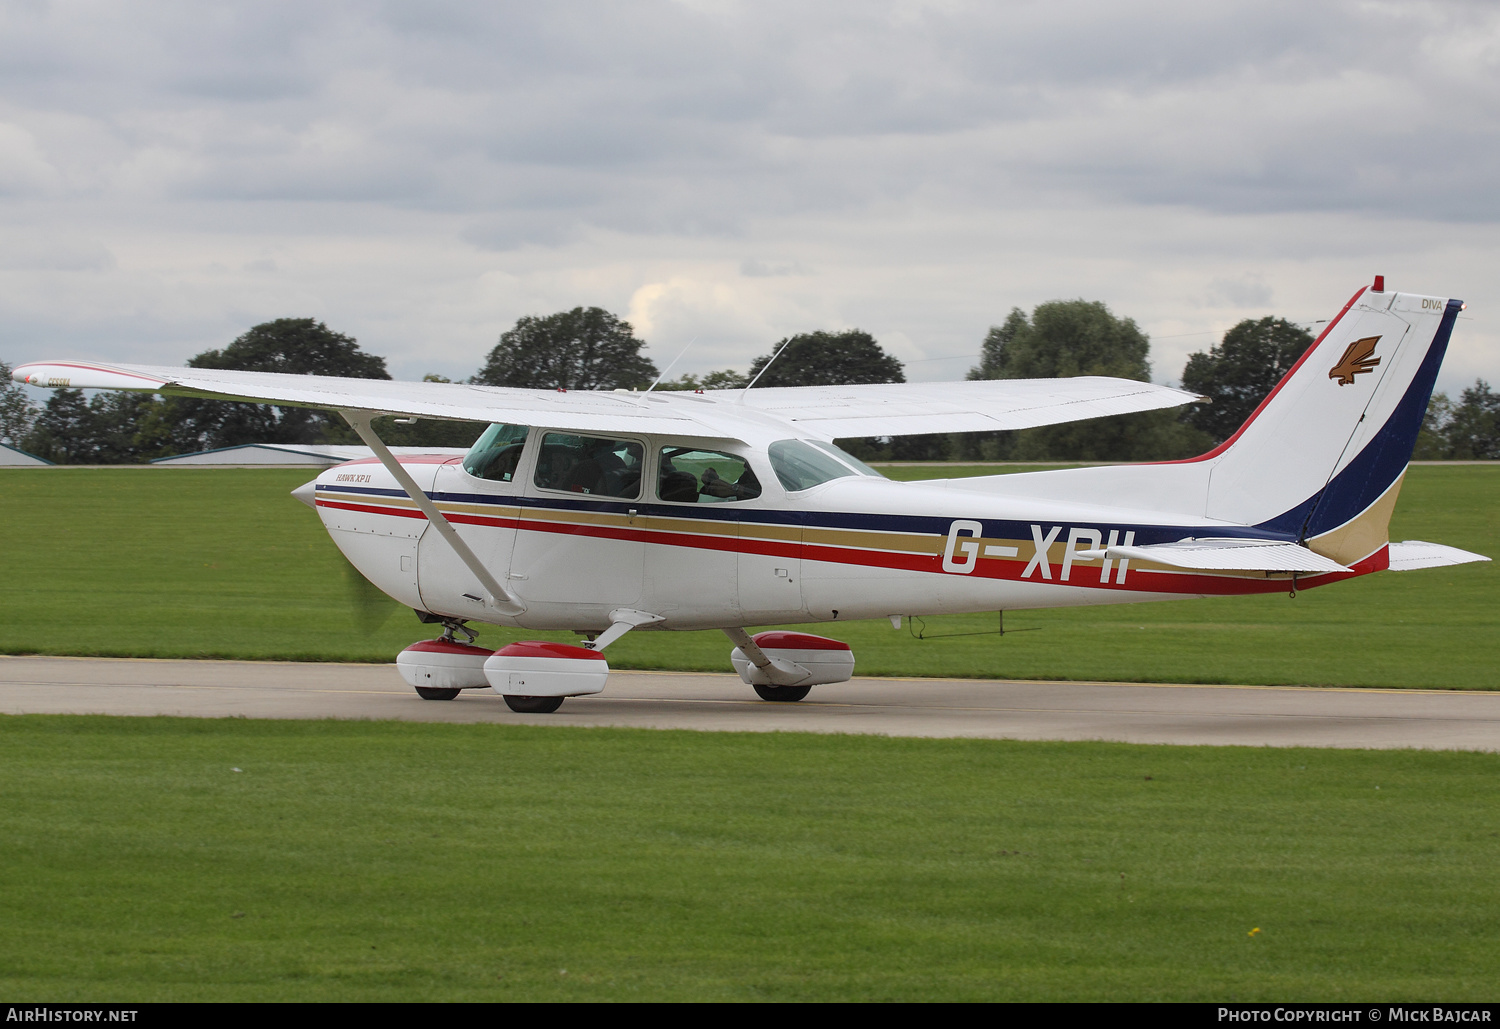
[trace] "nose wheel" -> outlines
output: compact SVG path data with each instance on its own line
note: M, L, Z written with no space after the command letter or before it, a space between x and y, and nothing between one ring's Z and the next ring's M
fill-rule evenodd
M441 688L417 686L415 689L421 699L428 700L446 701L455 699L461 691L453 688Z
M563 703L564 697L546 697L511 695L504 695L504 699L508 707L513 711L520 713L552 713L557 711Z

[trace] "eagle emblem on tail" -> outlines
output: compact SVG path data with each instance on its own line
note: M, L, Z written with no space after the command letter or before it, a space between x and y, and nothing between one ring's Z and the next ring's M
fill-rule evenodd
M1329 378L1338 380L1340 386L1352 384L1358 374L1372 371L1380 362L1380 358L1372 356L1381 336L1373 336L1360 339L1351 343L1335 366L1329 371Z

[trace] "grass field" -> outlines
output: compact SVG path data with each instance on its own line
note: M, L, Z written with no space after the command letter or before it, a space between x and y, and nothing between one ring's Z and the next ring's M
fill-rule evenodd
M0 469L0 511L11 545L0 585L0 652L133 656L389 661L403 646L432 633L391 601L377 629L352 617L346 566L312 512L286 494L310 476L303 470L130 469ZM1006 616L1007 634L920 641L884 622L846 623L822 629L853 644L862 674L1343 685L1492 689L1500 685L1500 571L1494 563L1401 574L1382 574L1298 594L1015 613ZM1491 555L1500 554L1500 465L1411 468L1393 523L1393 539L1428 539ZM728 670L728 642L718 633L633 633L611 646L608 657L615 667ZM996 625L994 614L929 619L928 634L980 632ZM997 471L993 468L891 468L896 478ZM480 639L491 647L536 633L490 629Z
M1500 975L1500 755L1467 753L1179 747L332 721L0 716L0 993L14 1000L1491 1000ZM307 473L283 470L56 469L0 472L0 511L13 541L0 585L0 652L382 660L431 631L393 604L379 628L355 627L342 560L310 511L286 495ZM1498 608L1491 564L1365 579L1299 595L1011 614L1006 627L1038 631L920 642L882 622L839 625L865 672L1495 688ZM1500 553L1500 467L1412 469L1393 534ZM633 633L609 650L614 666L728 669L720 634ZM929 620L931 633L989 628L978 616ZM522 634L487 631L491 645Z
M1500 973L1500 757L1482 754L1178 747L379 723L0 716L0 923L0 992L12 1001L293 1000L1492 1000Z

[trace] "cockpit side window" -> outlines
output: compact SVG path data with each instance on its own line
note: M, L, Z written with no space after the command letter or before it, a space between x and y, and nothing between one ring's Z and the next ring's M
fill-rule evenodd
M724 452L712 451L683 446L661 447L658 464L658 496L662 501L684 503L721 503L753 499L761 495L761 486L753 470L744 458Z
M778 479L788 492L798 492L838 478L857 475L855 471L830 455L801 440L783 440L771 444L768 450L772 468Z
M636 441L558 433L548 433L543 436L533 481L538 488L622 499L637 499L640 495L640 484L644 453L644 446Z
M501 482L512 482L529 432L529 427L499 423L492 423L473 445L464 459L463 467L469 474L480 478Z

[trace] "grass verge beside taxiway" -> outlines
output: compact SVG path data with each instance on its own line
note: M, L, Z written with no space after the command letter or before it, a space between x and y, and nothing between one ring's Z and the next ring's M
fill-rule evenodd
M0 993L19 1001L348 1000L1491 1000L1500 975L1500 917L1495 907L1500 826L1500 756L1468 753L1180 747L386 723L0 716L0 883Z

